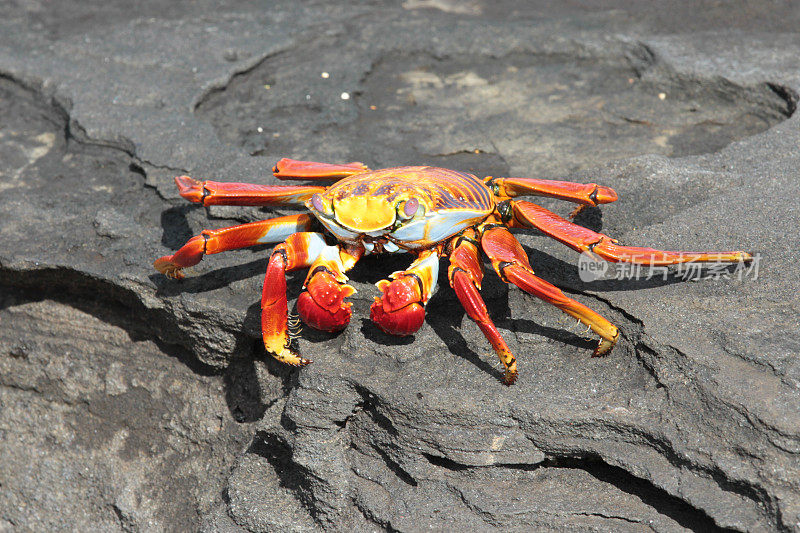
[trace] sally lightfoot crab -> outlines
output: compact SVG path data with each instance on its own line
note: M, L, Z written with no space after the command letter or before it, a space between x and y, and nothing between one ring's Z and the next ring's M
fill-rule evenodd
M483 275L481 253L485 253L500 278L553 305L582 322L601 338L592 355L603 355L614 347L620 332L612 323L534 274L524 250L508 228L535 228L579 252L590 252L608 261L658 266L689 262L745 262L753 259L747 252L675 252L619 245L616 240L573 223L533 203L513 198L529 195L561 199L579 204L578 209L616 201L617 195L611 188L599 185L523 178L478 178L470 174L428 166L412 166L373 170L360 163L330 164L281 159L272 171L278 179L331 180L333 185L275 186L195 180L187 176L174 178L183 198L202 205L304 205L311 213L285 216L216 230L204 230L173 254L161 257L153 264L158 271L180 280L183 268L197 264L204 255L267 243L278 243L269 259L261 300L263 340L267 350L279 361L298 367L312 362L295 352L288 313L285 272L302 268L309 269L297 306L301 319L310 326L332 332L343 329L350 321L352 304L344 300L355 292L345 275L363 255L379 253L411 253L415 258L409 268L377 283L382 295L371 306L371 319L386 333L406 336L418 330L424 321L424 307L436 288L440 256L449 258L447 278L470 318L477 323L505 367L504 383L511 385L517 378L516 360L491 319L479 292Z

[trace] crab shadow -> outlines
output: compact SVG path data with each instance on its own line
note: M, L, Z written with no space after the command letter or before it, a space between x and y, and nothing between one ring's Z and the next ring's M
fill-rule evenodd
M426 308L426 321L436 335L446 346L449 352L468 361L482 371L502 381L503 374L483 357L472 349L462 333L460 328L465 312L458 301L454 299L455 295L451 294L445 297L438 293L431 298ZM415 335L401 336L392 335L383 331L368 317L362 317L360 332L368 340L376 344L384 346L393 346L410 345L415 342Z
M221 267L196 276L188 275L180 280L172 279L158 273L152 274L148 277L156 287L156 296L173 297L185 293L199 293L208 292L227 287L233 282L264 275L267 267L267 256L260 250L254 248L252 253L261 253L259 258L243 264Z
M571 219L574 223L596 232L601 232L603 227L602 218L602 210L596 206L585 206Z
M189 204L170 207L161 212L160 224L163 231L161 240L161 244L170 249L176 250L184 244L194 235L188 221L188 214L204 208L200 206Z
M560 259L538 249L526 245L522 245L537 276L557 286L566 292L579 293L624 291L631 291L655 288L685 282L686 280L674 272L668 272L667 276L635 277L620 279L613 278L588 281L582 279L577 265Z
M268 409L286 395L297 382L297 376L295 372L266 355L262 344L248 336L243 336L237 342L237 348L222 373L225 402L234 420L239 423L248 423L260 420ZM259 377L259 366L276 379L265 380Z
M438 290L427 304L425 320L439 339L444 343L451 354L466 360L485 373L501 381L504 375L495 359L494 355L487 357L476 352L472 346L482 346L464 338L462 324L467 313L446 281L447 261L443 260L440 265L440 282ZM486 299L487 308L496 325L502 329L533 334L549 338L583 349L592 350L594 343L566 330L544 326L528 319L511 319L506 286L492 271L484 279L484 293L496 295ZM399 337L385 333L367 317L363 317L360 330L364 337L374 343L385 346L409 345L415 341L414 335ZM385 278L380 273L387 271L387 264L378 268L364 267L369 273L370 281L375 281ZM396 270L404 269L410 261L394 259L391 266ZM485 339L477 342L486 343Z

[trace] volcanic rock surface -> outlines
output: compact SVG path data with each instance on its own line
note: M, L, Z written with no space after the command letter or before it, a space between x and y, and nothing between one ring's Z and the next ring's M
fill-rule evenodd
M754 2L573 3L412 0L396 3L140 1L134 15L127 2L25 2L0 5L0 530L209 531L800 531L800 298L797 293L800 178L800 119L794 114L800 85L800 12L789 4ZM352 271L353 321L340 335L304 330L298 345L315 363L298 371L275 362L260 345L259 300L268 247L209 256L179 282L155 273L151 263L202 230L293 212L288 209L201 208L178 197L173 175L274 184L269 168L283 157L337 162L359 160L373 167L428 163L475 173L592 181L615 187L620 201L579 215L577 222L630 243L668 249L748 250L761 257L755 268L688 282L675 273L650 279L581 281L575 253L535 232L518 233L537 273L621 326L621 341L608 357L590 358L594 341L562 313L487 274L482 293L497 324L518 359L520 378L512 388L501 385L499 364L477 326L467 317L445 281L429 303L426 323L412 338L387 337L368 320L375 282L411 262L407 256L367 257ZM290 279L290 306L299 293L303 272ZM547 200L540 203L564 215L572 206Z

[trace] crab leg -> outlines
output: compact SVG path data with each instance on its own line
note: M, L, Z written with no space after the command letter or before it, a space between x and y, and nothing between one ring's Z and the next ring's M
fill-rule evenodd
M407 270L395 272L390 275L391 281L385 279L380 281L376 285L382 293L381 297L377 297L371 307L371 319L379 328L388 333L401 336L410 335L419 329L424 321L425 313L424 307L435 290L438 277L439 261L439 256L435 249L422 251Z
M215 230L203 230L200 235L193 237L183 246L173 254L161 257L154 262L154 267L160 272L172 278L181 279L185 276L181 269L198 264L204 255L217 253L230 250L262 244L280 242L294 233L308 230L313 227L315 220L311 215L305 214L292 215Z
M502 197L512 197L529 195L546 197L564 200L588 206L596 206L600 204L616 201L618 197L615 191L608 187L598 185L594 183L584 184L562 181L522 178L490 178L487 182L488 186L494 190L496 194Z
M665 251L648 248L617 245L617 240L606 235L598 233L568 221L546 209L526 201L512 202L513 212L512 227L534 227L578 252L591 252L611 262L626 262L654 266L660 266L690 262L745 262L753 260L749 253L741 251L711 252L695 252Z
M358 162L354 162L343 164L331 164L305 161L301 161L284 158L277 163L273 169L273 175L279 179L283 179L312 180L316 179L323 180L336 180L350 176L370 169L362 163Z
M287 293L285 272L310 266L327 247L323 234L311 232L301 232L290 235L283 243L276 246L270 257L263 287L261 305L262 313L261 318L262 336L265 347L278 361L295 366L302 366L312 362L298 355L291 347L292 336L289 329Z
M204 206L219 205L254 206L277 205L302 205L316 193L322 193L327 188L320 186L274 186L245 183L206 181L200 182L188 176L177 176L175 180L181 196L195 203L199 203Z
M465 309L469 317L474 320L489 341L505 368L504 383L509 386L514 383L517 377L516 360L491 319L485 304L479 292L483 276L482 265L478 250L478 241L468 236L462 236L454 239L454 246L449 258L448 278L459 300Z
M482 248L490 259L495 270L505 283L512 283L529 293L557 307L566 313L576 318L602 338L592 355L597 356L607 353L616 343L619 333L617 327L589 308L564 294L560 289L536 276L530 266L527 256L519 243L508 230L501 226L494 226L484 231L481 242Z

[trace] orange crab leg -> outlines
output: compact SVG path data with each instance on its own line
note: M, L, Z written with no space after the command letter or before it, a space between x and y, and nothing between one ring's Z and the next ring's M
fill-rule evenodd
M328 246L323 235L319 233L304 232L291 235L286 241L275 248L270 258L262 294L262 336L265 347L275 358L284 363L296 366L303 366L311 362L294 351L291 345L293 336L289 326L285 272L304 267L311 267L306 284L308 291L301 294L297 304L299 313L305 322L314 327L329 331L336 331L346 326L350 318L350 304L342 301L356 291L345 283L347 279L342 272L353 267L363 253L363 248L345 248L338 246Z
M277 163L273 169L273 175L280 179L306 179L310 180L319 179L325 179L336 180L350 176L370 169L361 162L354 162L343 164L331 164L305 161L301 161L284 158Z
M606 235L588 229L570 222L544 208L526 201L512 202L513 218L512 223L514 227L534 227L578 252L591 252L611 262L626 262L645 265L658 266L690 262L747 262L752 260L752 256L748 253L741 251L711 252L695 252L665 251L648 248L618 245L616 240Z
M529 293L557 307L566 313L576 318L602 338L592 355L597 356L607 353L616 343L619 333L618 328L603 317L584 305L566 296L560 289L536 276L530 266L527 256L519 243L505 227L495 226L484 231L481 242L484 251L490 259L495 270L505 283L512 283Z
M486 183L499 197L512 197L529 195L546 197L564 200L588 206L595 206L616 201L618 197L615 191L609 187L598 185L594 183L584 184L562 181L522 178L489 178Z
M293 233L310 230L314 225L316 220L309 214L297 214L214 230L203 230L200 235L193 237L183 246L173 254L161 257L154 262L154 267L160 272L172 278L181 279L185 276L181 269L198 264L204 255L212 254L262 244L280 242Z
M439 256L436 250L432 249L420 252L417 258L407 270L395 272L390 275L391 281L383 279L376 284L382 293L381 297L376 297L371 307L371 320L381 329L390 334L401 336L410 335L419 329L423 325L425 314L424 307L434 292L438 278Z
M265 347L278 361L295 366L303 366L311 362L298 354L291 348L292 335L289 328L286 280L285 272L310 266L326 247L324 236L320 233L308 232L300 232L289 236L283 243L276 246L270 257L263 287L261 305L262 313L261 318L262 336Z
M469 317L474 320L489 341L505 368L504 383L509 386L514 383L517 377L516 360L491 319L485 304L479 292L483 275L482 266L478 250L478 241L473 238L475 232L471 235L463 236L453 239L453 249L449 257L450 263L448 270L448 278L459 300L465 309Z
M316 193L322 193L327 188L319 186L271 186L246 183L204 181L200 182L188 176L177 176L175 180L181 196L188 200L205 206L218 205L253 206L278 205L302 205Z

